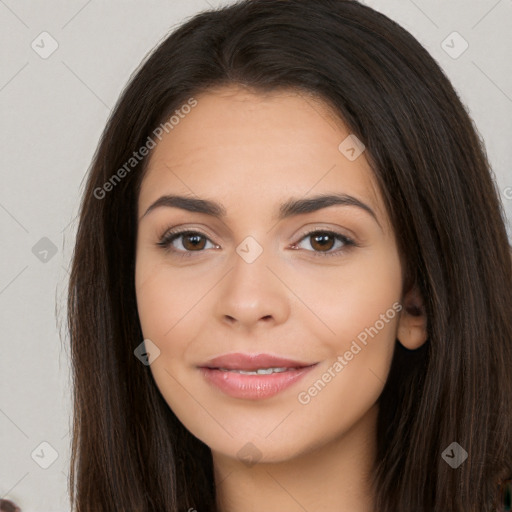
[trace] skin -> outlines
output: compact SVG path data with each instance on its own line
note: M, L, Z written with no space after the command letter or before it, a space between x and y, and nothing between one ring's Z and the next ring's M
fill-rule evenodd
M421 306L421 298L415 288L402 295L402 269L393 230L365 153L352 162L337 148L350 133L322 101L289 90L262 94L231 85L196 96L198 105L153 148L139 197L135 279L138 311L144 337L157 345L161 353L149 367L162 396L188 430L212 449L219 509L223 512L274 510L299 511L312 510L363 512L374 510L368 479L375 458L377 402L388 376L396 337L408 349L418 348L426 339L425 315L413 316L406 311L409 305ZM227 352L269 353L319 365L303 379L270 399L250 400L229 397L205 381L196 366ZM373 325L397 302L404 308L387 323L307 404L298 402L298 394L308 390L348 349L363 329ZM346 193L359 199L375 211L376 218L357 206L337 205L278 221L274 219L280 205L291 198L303 198L322 193ZM173 207L159 207L144 215L149 206L163 194L177 194L214 200L224 205L228 215L222 219ZM179 237L172 242L174 253L156 245L170 228L177 227L198 231L204 238ZM235 251L248 235L254 238L264 251L250 264ZM306 232L330 230L356 240L358 247L349 247L331 236L323 246ZM257 464L249 464L236 453L249 442L258 449ZM191 258L178 257L188 250Z

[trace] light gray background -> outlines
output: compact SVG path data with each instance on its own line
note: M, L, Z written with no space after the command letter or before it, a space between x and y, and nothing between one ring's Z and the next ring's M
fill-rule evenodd
M71 391L65 323L65 299L69 263L75 235L77 214L84 178L104 125L122 89L141 60L176 25L201 10L229 3L212 0L109 1L103 0L46 1L0 0L0 110L1 121L0 144L0 217L2 252L0 275L0 307L2 334L0 409L0 496L16 501L24 512L69 511L67 481L70 437ZM512 39L512 0L434 0L368 0L364 3L388 15L416 36L445 70L470 112L487 147L509 221L512 217ZM448 55L440 44L456 30L470 45L458 59ZM42 48L40 35L45 30L59 43L56 51L45 60L30 47L33 41ZM49 443L59 457L45 470L37 462L51 461L51 449L40 443ZM460 41L447 39L452 52L460 48ZM56 254L41 252L51 244L55 245Z

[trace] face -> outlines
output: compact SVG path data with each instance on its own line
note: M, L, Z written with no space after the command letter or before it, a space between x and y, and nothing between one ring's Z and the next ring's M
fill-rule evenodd
M239 459L246 455L270 462L285 461L340 439L373 411L388 375L399 324L402 295L402 272L393 230L364 151L360 154L348 130L321 102L289 91L262 95L232 86L195 96L198 104L165 135L152 151L139 196L136 259L136 288L138 312L144 336L161 351L149 367L161 394L184 426L217 454ZM257 368L281 368L277 373L256 375L211 368L249 369L248 359L234 358L212 363L213 358L235 353L251 356L261 354L283 358L289 361L255 360ZM188 210L186 202L157 201L164 195L216 202L219 211ZM341 203L312 201L320 195L341 197Z

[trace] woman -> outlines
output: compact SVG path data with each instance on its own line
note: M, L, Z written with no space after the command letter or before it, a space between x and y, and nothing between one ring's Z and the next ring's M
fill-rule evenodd
M357 2L344 0L249 0L197 15L175 31L146 59L124 91L101 138L84 191L70 281L68 310L74 378L74 430L70 479L75 510L237 511L241 510L454 511L502 511L512 472L511 409L512 311L510 250L499 200L484 148L461 101L438 65L411 35L385 16Z

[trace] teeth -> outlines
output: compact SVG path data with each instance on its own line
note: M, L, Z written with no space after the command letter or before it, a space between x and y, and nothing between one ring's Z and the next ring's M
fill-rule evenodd
M284 372L290 370L294 370L297 368L272 368L258 369L254 371L236 370L230 370L222 368L219 368L220 371L225 371L234 372L246 375L268 375L273 373L277 373Z

